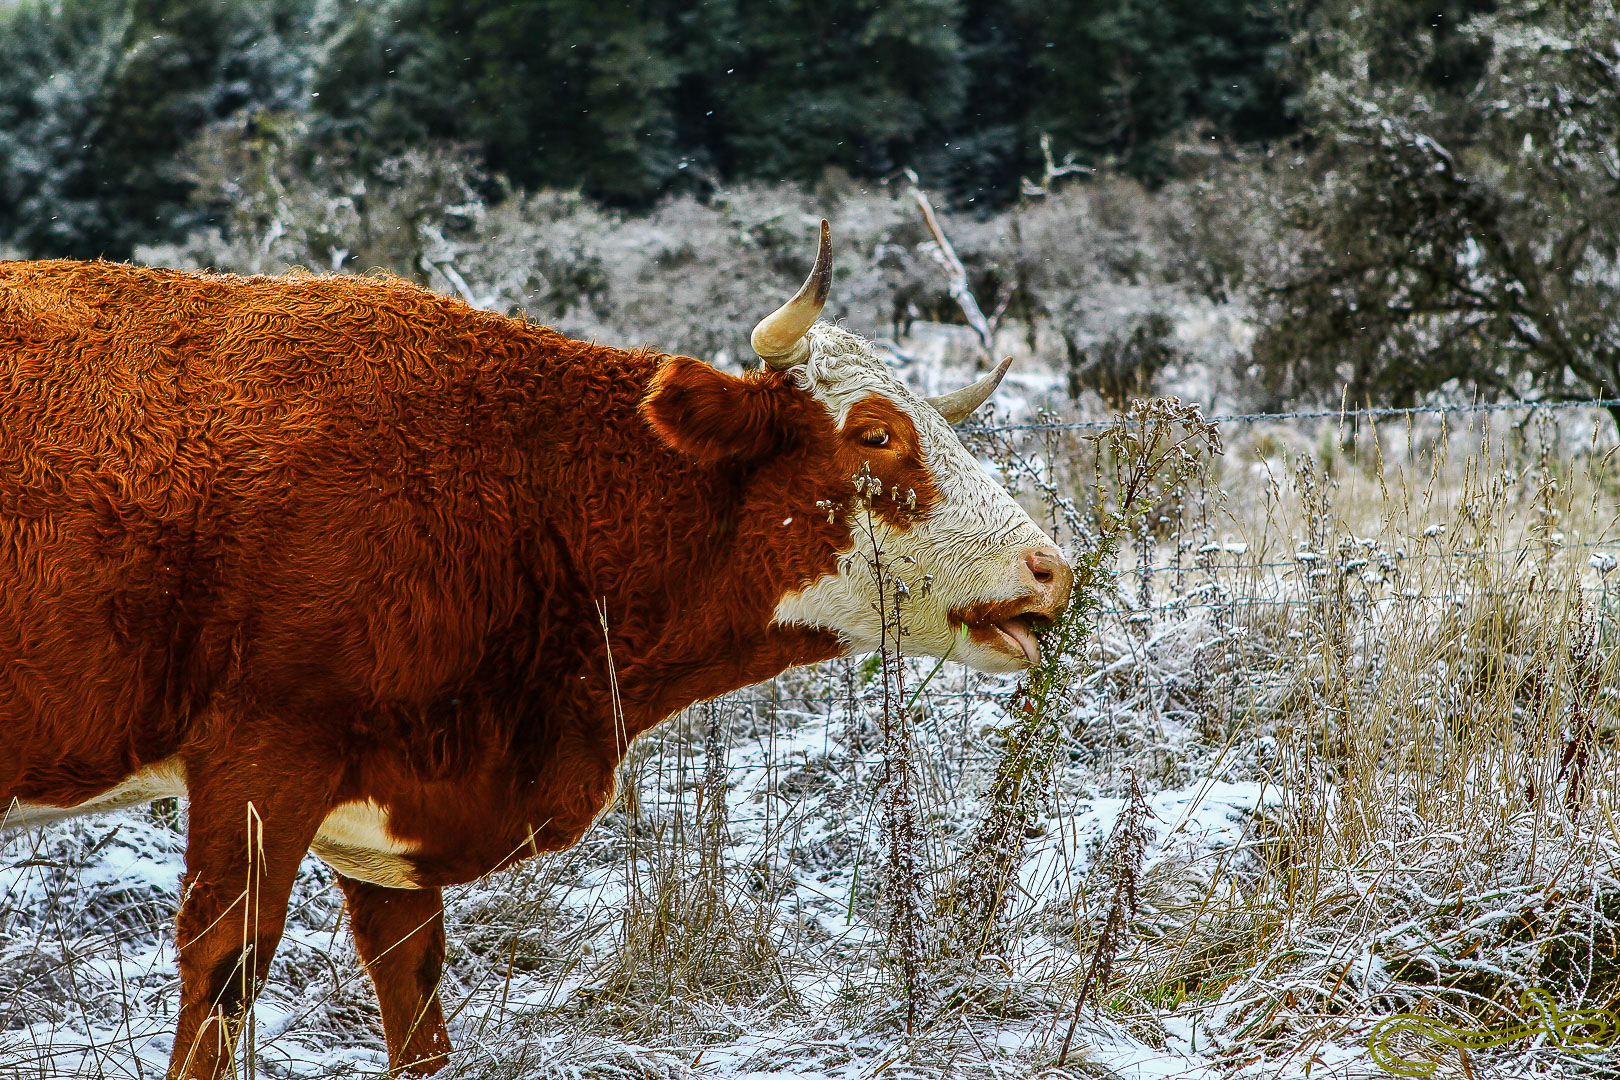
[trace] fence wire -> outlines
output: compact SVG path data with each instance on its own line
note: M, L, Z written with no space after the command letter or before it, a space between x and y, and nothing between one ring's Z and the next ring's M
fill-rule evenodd
M1593 450L1591 439L1548 428L1537 445L1519 444L1514 462L1520 473L1490 513L1546 514L1540 525L1490 543L1448 534L1442 521L1403 534L1391 519L1375 537L1362 537L1336 523L1316 522L1320 537L1276 530L1268 520L1244 543L1215 537L1208 509L1229 495L1214 481L1180 501L1168 533L1143 546L1124 545L1110 593L1098 610L1098 637L1116 652L1099 656L1078 689L1100 715L1143 705L1168 716L1217 715L1217 726L1231 722L1262 697L1300 692L1299 657L1273 656L1266 664L1218 669L1206 657L1243 650L1257 620L1284 620L1281 638L1290 645L1332 614L1351 612L1348 635L1362 641L1402 632L1407 620L1455 614L1472 606L1548 601L1547 568L1557 562L1574 575L1560 580L1564 602L1579 592L1582 603L1608 621L1620 608L1620 535L1614 527L1619 507L1608 510L1608 528L1589 534L1562 534L1549 500L1558 492L1558 471L1572 469L1573 453ZM868 688L851 686L855 660L808 677L794 674L726 697L733 724L769 732L782 717L820 722L829 734L822 761L857 770L880 768L882 758L836 742L871 707ZM1231 444L1232 428L1326 420L1384 420L1448 414L1565 413L1569 410L1620 409L1620 398L1583 401L1520 401L1226 414L1214 417ZM914 701L923 724L956 722L953 717L1006 717L1016 694L1010 682L975 688L971 677L920 689ZM1041 459L1023 475L1050 468L1041 433L1099 431L1114 420L985 424L962 428L964 435L1011 434L995 449ZM1144 655L1179 623L1196 617L1212 622L1186 670L1155 670ZM966 738L948 749L943 764L957 776L995 767L998 750ZM771 740L766 767L774 775L808 767L811 757L802 748L783 758ZM1406 465L1411 474L1432 480L1433 455L1449 452L1431 437ZM749 790L754 799L793 800L770 780ZM728 774L758 773L758 759L717 766ZM1271 485L1284 500L1297 477L1288 472ZM1255 517L1254 508L1229 505L1227 520ZM1600 454L1587 455L1588 469L1611 470ZM922 682L933 661L918 661L911 677ZM1620 629L1603 622L1605 632L1620 640ZM1615 475L1609 495L1620 493L1620 475ZM1331 487L1336 482L1320 475L1312 482Z
M1406 418L1429 415L1466 414L1577 409L1620 409L1620 398L1565 401L1523 401L1456 403L1439 403L1419 406L1346 409L1326 409L1224 414L1205 418L1215 423L1251 424L1272 422L1285 423L1311 419L1329 419L1348 420ZM1115 420L1053 421L966 425L961 430L971 434L1040 431L1044 432L1095 431L1113 426Z

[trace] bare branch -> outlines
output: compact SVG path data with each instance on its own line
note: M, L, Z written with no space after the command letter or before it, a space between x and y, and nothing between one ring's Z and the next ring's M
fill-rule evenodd
M927 196L921 189L915 173L907 168L903 172L908 188L908 193L918 206L925 225L933 239L929 253L946 272L950 294L961 309L969 325L979 338L981 349L978 365L981 369L987 365L993 349L994 324L985 317L969 286L965 269L939 223ZM998 310L998 317L1005 308L1004 303Z

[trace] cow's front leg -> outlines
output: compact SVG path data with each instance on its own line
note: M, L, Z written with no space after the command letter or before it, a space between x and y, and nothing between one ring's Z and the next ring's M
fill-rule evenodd
M399 1076L429 1076L446 1066L451 1048L441 1009L439 991L445 948L442 895L438 888L401 889L362 882L339 874L337 879L345 892L355 946L377 990L392 1074Z
M241 1022L264 979L283 929L289 896L299 864L332 803L335 781L308 767L311 759L281 751L211 756L187 762L190 809L187 853L178 926L181 1008L168 1076L173 1080L210 1080L232 1073L231 1060ZM274 761L295 762L297 769L272 767Z

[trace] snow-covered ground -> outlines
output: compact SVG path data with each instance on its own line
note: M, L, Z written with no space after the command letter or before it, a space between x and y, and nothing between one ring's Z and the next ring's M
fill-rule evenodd
M523 869L449 892L453 980L447 994L460 1075L868 1075L889 1059L921 1054L917 1068L989 1075L1025 1073L1043 1053L1059 1015L995 1024L963 1016L954 1034L927 1033L909 1041L901 1031L867 1031L837 1023L850 1002L883 982L881 937L871 924L859 853L876 859L873 758L848 754L845 706L832 683L800 678L800 689L828 694L824 700L725 704L726 866L750 888L768 889L780 933L796 940L780 997L793 1003L682 1004L673 1038L617 1038L580 1019L567 999L589 991L602 972L589 958L613 950L622 932L621 913L658 873L632 836L631 814L616 809L587 842L543 869ZM182 819L129 810L13 838L0 851L0 922L7 973L0 977L0 1076L156 1076L166 1067L177 988L169 920L183 866ZM261 1076L372 1075L387 1064L379 1033L367 1027L368 990L340 926L341 898L328 871L312 856L304 868L270 985L255 1009ZM975 819L974 793L994 750L986 729L1001 721L993 696L1012 687L977 675L971 692L941 673L922 752L943 848ZM1233 850L1254 810L1279 800L1258 781L1201 780L1151 795L1155 835L1149 864L1172 852L1178 861ZM1029 847L1020 883L1029 898L1068 898L1125 802L1119 795L1088 792L1082 783ZM707 770L696 713L650 741L638 756L639 833L694 815ZM1126 1077L1204 1076L1191 1025L1156 1048L1113 1024L1087 1022L1079 1043L1084 1059L1107 1063ZM545 909L551 924L528 929L523 942L479 956L460 946L468 919L509 908L514 897L527 910ZM512 975L512 957L560 937L570 938L576 957Z

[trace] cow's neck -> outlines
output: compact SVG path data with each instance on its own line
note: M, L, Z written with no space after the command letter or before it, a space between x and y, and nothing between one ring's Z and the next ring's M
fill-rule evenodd
M796 515L794 509L749 507L745 502L734 477L669 474L671 489L660 505L673 508L661 523L670 534L701 538L694 546L695 557L672 553L661 581L648 580L646 592L621 600L621 607L650 613L643 624L626 626L622 638L614 632L610 611L607 633L627 727L633 735L693 703L775 677L789 668L841 655L838 638L828 633L771 624L778 600L803 580L804 565L817 548L812 528L770 550L771 558L762 557L761 517L787 532L794 528L778 524ZM771 479L755 476L750 487L779 490Z
M632 737L687 705L773 677L789 667L840 655L841 645L831 633L770 625L778 599L810 578L834 569L834 552L849 540L815 505L828 481L813 448L790 458L742 466L699 466L669 450L636 412L659 357L601 349L589 373L558 372L567 389L550 400L591 400L591 410L547 424L548 470L538 499L548 517L550 539L568 553L548 577L557 588L573 595L573 646L587 644L595 659L588 681L598 708L608 703L610 665L627 733Z

